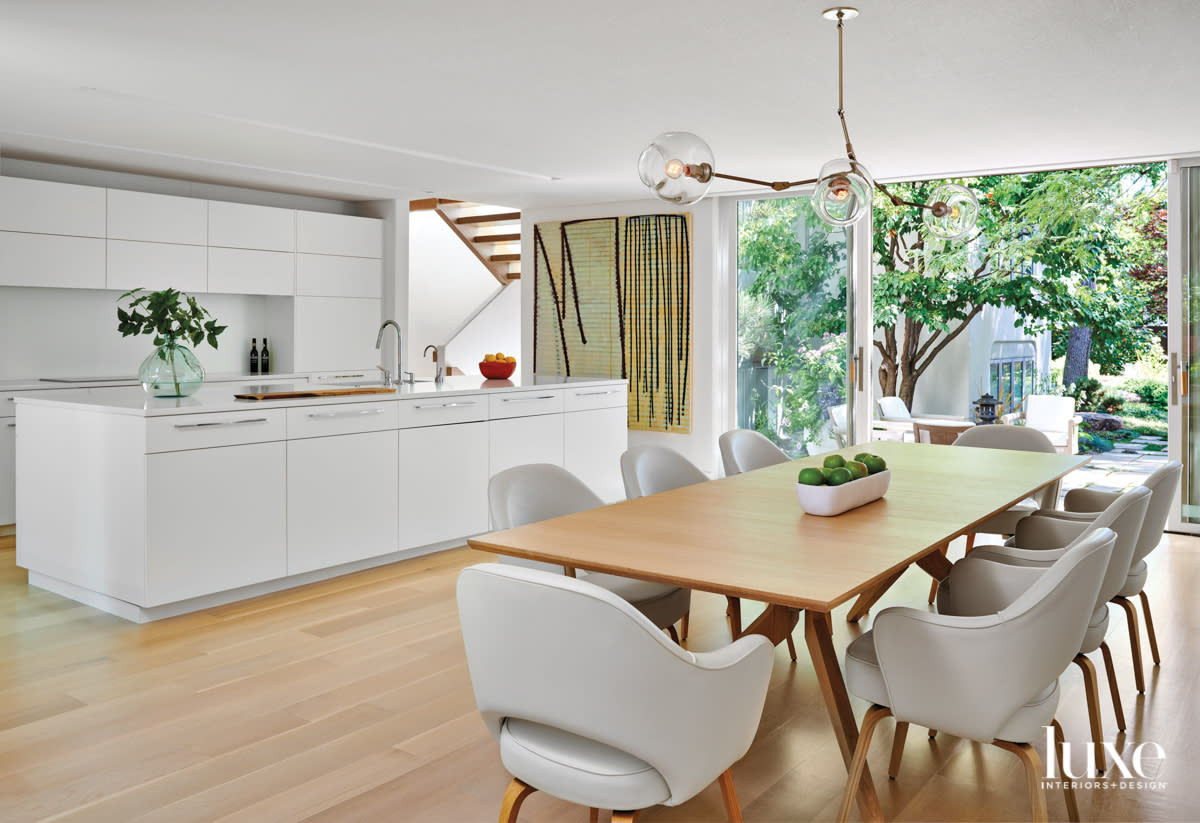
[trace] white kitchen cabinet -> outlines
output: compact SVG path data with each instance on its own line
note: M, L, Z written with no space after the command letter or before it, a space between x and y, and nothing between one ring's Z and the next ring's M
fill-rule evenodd
M564 451L563 434L563 414L546 414L523 417L513 417L489 421L489 434L490 476L513 466L531 463L548 463L563 466Z
M615 407L565 413L563 417L564 433L564 466L607 502L617 502L626 498L618 457L628 449L627 407L623 404Z
M107 288L122 291L140 287L150 290L173 288L190 293L209 292L207 281L207 249L203 246L150 242L107 240Z
M289 252L267 251L209 246L208 250L207 267L207 291L214 293L241 294L289 295L294 294L295 272L295 255Z
M380 362L380 353L374 346L381 320L381 301L377 299L326 297L295 297L294 302L294 361L291 369L298 372L371 369Z
M15 445L16 425L15 418L0 418L0 526L14 523L16 519L15 508Z
M287 573L295 574L395 552L398 544L398 465L397 430L381 431L293 440L287 444Z
M308 254L296 254L296 294L311 296L329 296L379 298L382 294L382 278L383 272L382 259Z
M489 478L488 422L468 423L399 430L399 491L398 498L400 544L402 548L416 547L478 534L488 530L487 490Z
M378 258L383 257L383 221L378 219L326 213L297 211L297 241L296 250L303 253Z
M296 247L296 212L291 209L215 201L208 201L208 242L210 246L271 251L294 252Z
M97 238L11 232L0 232L0 285L58 288L104 289L106 280L105 241Z
M272 442L146 455L146 602L139 605L156 606L286 576L286 443Z
M207 245L207 218L208 200L114 189L107 189L107 238L114 239L197 245Z
M0 176L0 230L104 238L106 229L106 202L105 189L95 187Z

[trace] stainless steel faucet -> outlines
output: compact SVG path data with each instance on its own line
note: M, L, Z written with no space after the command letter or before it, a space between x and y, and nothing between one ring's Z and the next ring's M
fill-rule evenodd
M395 384L407 383L412 384L414 380L412 372L402 372L402 332L396 321L389 319L380 326L376 343L376 349L381 350L382 339L384 335L384 330L389 326L394 328L397 338L397 348L395 378ZM376 366L383 374L384 387L393 385L393 375L389 370L381 366ZM404 380L405 374L409 376Z

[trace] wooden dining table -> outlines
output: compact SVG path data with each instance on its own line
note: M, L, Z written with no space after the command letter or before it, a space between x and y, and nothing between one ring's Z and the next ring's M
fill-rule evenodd
M939 581L950 571L942 548L951 540L1086 463L1089 457L883 441L831 451L848 457L865 450L885 458L892 473L885 497L832 518L804 514L794 490L798 469L823 462L820 455L469 539L475 549L563 565L568 568L610 573L767 603L766 610L742 633L760 633L778 644L789 636L803 613L805 640L843 757L848 766L858 738L858 725L848 696L832 635L832 610L856 597L869 606L914 563ZM882 820L878 798L868 773L856 797L864 820Z

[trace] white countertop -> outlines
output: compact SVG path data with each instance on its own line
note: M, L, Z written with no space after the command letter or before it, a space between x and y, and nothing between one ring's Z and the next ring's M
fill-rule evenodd
M66 382L53 378L46 379L33 377L0 379L0 391L56 390L66 388L74 389L107 386L141 386L136 376L130 375L125 377L95 378L83 379ZM206 382L252 382L256 376L242 373L216 373L205 376ZM273 373L260 376L272 380L305 377L304 373Z
M157 416L237 411L271 408L375 402L433 396L459 396L500 391L551 389L595 385L625 384L623 379L558 377L540 376L527 384L515 379L493 380L465 376L448 378L439 386L430 381L406 384L393 393L311 397L281 400L240 400L233 397L234 393L250 393L260 391L288 391L286 384L257 387L250 378L244 383L206 383L193 396L182 398L157 398L149 396L140 386L102 386L86 388L59 388L46 391L28 391L14 397L18 408L44 406L76 408L85 407L92 412L152 417ZM301 383L295 387L300 390L351 388L346 385ZM48 384L38 384L39 389Z

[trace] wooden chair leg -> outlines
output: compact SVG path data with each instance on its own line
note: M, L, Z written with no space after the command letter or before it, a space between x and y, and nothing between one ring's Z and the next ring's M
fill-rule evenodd
M673 624L665 628L666 629L673 642L674 642L678 645L680 641L679 636Z
M686 641L688 637L690 621L690 611L685 612L681 619L681 640Z
M796 663L797 657L796 649L792 635L790 633L786 639L787 645L791 660Z
M938 732L936 729L930 728L928 731L928 739L932 740L936 739Z
M1055 755L1058 766L1058 773L1063 782L1064 797L1068 812L1068 817L1071 823L1078 823L1079 815L1077 803L1072 780L1067 776L1063 760L1065 745L1065 737L1060 723L1055 718L1052 723L1054 729L1055 745Z
M599 823L599 809L594 807L589 809L589 823Z
M909 725L907 722L897 722L894 735L891 757L888 772L889 779L894 780L897 776L903 754L906 737Z
M1098 774L1103 775L1106 768L1106 761L1103 746L1103 731L1100 716L1098 696L1098 685L1095 669L1090 659L1082 654L1077 654L1073 661L1082 670L1093 744L1095 752L1095 762Z
M737 597L727 596L727 616L729 619L732 638L737 639L742 635L742 623L740 605L740 598Z
M970 553L973 549L976 536L976 533L972 532L966 536L966 542L965 553Z
M873 704L864 717L857 744L850 765L850 772L837 819L839 823L843 823L847 821L862 779L869 745L875 729L881 719L891 715L890 708Z
M1021 760L1025 770L1027 785L1029 791L1032 809L1031 820L1035 823L1048 823L1048 814L1045 795L1041 787L1041 782L1043 778L1041 760L1034 748L1027 743L1019 744L997 740L992 743L1000 748L1013 753Z
M718 778L727 817L729 823L744 823L737 797L731 769L726 769Z
M516 823L520 807L526 798L537 789L518 779L514 778L509 784L505 791L499 816L499 823Z
M1161 662L1150 606L1147 594L1144 590L1138 593L1143 609L1143 615L1149 640L1154 665L1159 666Z
M627 811L618 811L614 810L611 819L612 823L635 823L639 815L639 810Z
M1125 612L1130 640L1136 688L1139 694L1145 693L1145 686L1141 653L1140 636L1138 625L1137 611L1132 602L1121 596L1116 596L1111 601L1122 607Z
M1102 642L1100 646L1106 669L1118 730L1120 732L1126 732L1126 725L1111 651L1106 642Z
M936 594L940 581L935 579L931 583L928 602L931 605L935 603ZM942 555L944 556L948 555L949 543L944 543L939 549Z

